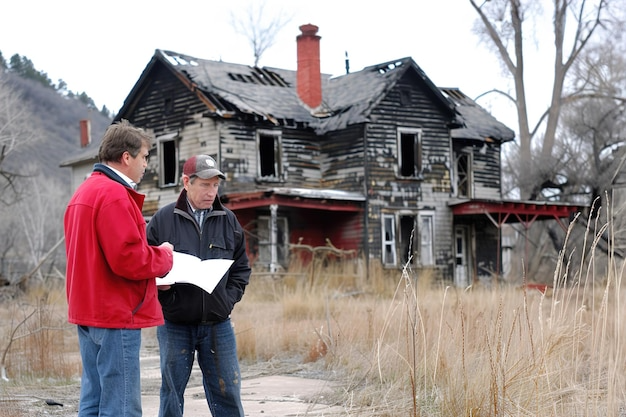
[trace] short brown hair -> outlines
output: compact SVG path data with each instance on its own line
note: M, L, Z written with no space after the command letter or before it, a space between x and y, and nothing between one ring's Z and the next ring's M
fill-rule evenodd
M119 162L126 151L133 157L137 156L143 145L146 145L150 149L153 138L148 132L138 127L133 126L128 120L122 119L122 120L111 124L107 129L103 137L99 150L98 158L100 162Z

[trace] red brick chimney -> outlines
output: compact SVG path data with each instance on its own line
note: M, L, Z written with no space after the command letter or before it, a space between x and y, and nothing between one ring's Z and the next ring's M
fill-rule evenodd
M80 144L81 148L88 146L91 142L90 120L86 119L82 119L84 120L80 120Z
M320 41L321 37L317 35L318 27L311 24L306 24L299 27L303 34L297 36L297 92L300 99L308 106L312 109L318 108L322 101L320 59Z

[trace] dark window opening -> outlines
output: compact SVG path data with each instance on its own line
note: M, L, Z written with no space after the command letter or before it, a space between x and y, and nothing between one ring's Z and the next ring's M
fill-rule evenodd
M415 258L414 254L416 250L414 241L416 218L415 216L407 215L401 215L399 219L399 238L400 260L404 266L408 263L413 264L415 263Z
M399 154L399 175L405 177L416 177L422 172L422 155L419 137L417 133L412 133L400 132L399 147L400 145Z
M160 150L161 154L161 177L162 185L173 185L177 183L177 176L176 153L176 144L174 139L169 141L162 141Z
M279 137L274 135L269 135L259 134L259 173L261 177L271 177L278 178L281 174L280 156L279 141Z

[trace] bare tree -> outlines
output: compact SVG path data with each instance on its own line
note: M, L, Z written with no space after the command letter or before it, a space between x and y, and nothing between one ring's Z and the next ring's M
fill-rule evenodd
M37 176L24 176L16 186L16 192L22 197L13 205L0 206L0 274L6 284L20 284L24 289L31 277L38 277L40 282L46 277L41 268L47 266L53 269L55 265L63 264L62 251L58 249L63 239L63 213L69 196L65 186L57 179L39 175Z
M575 99L578 92L565 93L566 79L572 67L584 49L603 27L608 10L608 0L587 1L583 0L553 0L552 21L553 26L554 58L544 73L554 75L549 105L535 125L531 127L528 110L525 65L525 41L529 39L532 29L524 25L539 24L536 18L544 12L540 8L547 3L530 0L495 0L480 2L468 0L478 14L481 23L476 27L483 39L494 48L504 68L509 74L514 85L514 95L499 91L515 102L518 122L519 150L518 165L515 170L521 199L536 198L544 188L558 184L558 179L554 177L554 154L557 131L563 103Z
M278 33L290 22L292 18L287 16L280 10L272 10L275 12L274 17L270 18L265 12L265 1L261 2L252 2L250 6L242 16L238 16L231 12L231 24L236 32L246 37L252 49L254 57L254 66L257 67L264 52L274 45Z
M557 138L558 157L565 162L562 171L567 183L565 191L571 194L581 193L591 197L591 201L598 199L604 202L604 193L613 188L613 181L621 166L622 155L626 147L626 61L626 47L617 38L614 42L603 42L590 45L573 67L573 87L577 94L578 100L564 103L561 131Z
M43 276L39 269L34 267L41 266L44 261L54 260L50 249L58 244L63 238L63 215L68 196L64 186L54 179L38 176L36 177L27 177L21 182L24 188L23 193L28 193L28 198L20 200L16 206L16 213L19 218L23 237L22 259L28 259L33 271L32 275L37 274L41 280ZM21 281L26 280L22 274Z
M8 205L15 202L19 196L16 187L16 180L26 174L10 164L10 157L12 153L33 143L41 137L34 123L34 119L8 81L6 73L0 71L0 205Z

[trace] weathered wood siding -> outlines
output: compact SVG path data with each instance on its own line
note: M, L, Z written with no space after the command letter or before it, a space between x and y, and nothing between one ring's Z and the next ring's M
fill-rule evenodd
M321 150L321 154L322 188L336 189L354 192L364 193L365 173L364 131L365 125L360 124L351 126L346 129L328 134L323 140Z
M181 85L179 80L173 76L171 72L159 65L156 65L151 75L149 82L142 94L137 95L137 103L133 103L132 113L124 116L134 124L150 130L157 136L173 132L181 132L186 125L194 122L194 116L201 115L207 110L206 106L193 94Z
M491 147L487 147L484 154L479 151L479 148L474 148L473 169L473 178L474 196L478 199L483 199L500 200L502 196L501 189L500 146Z
M450 136L448 126L451 116L446 110L437 106L433 97L427 93L420 80L410 71L381 102L372 113L372 122L367 126L366 133L367 155L365 159L368 172L367 193L369 197L368 226L368 236L370 258L380 258L382 249L381 216L383 212L411 209L417 214L421 208L435 211L434 225L435 263L441 269L445 269L449 274L452 248L452 215L447 206L451 191L450 168L452 161ZM397 128L421 128L423 172L421 178L409 179L401 178L396 175L397 159ZM410 96L410 102L401 103L401 93L405 99Z
M154 70L148 86L144 89L143 94L137 95L137 102L133 103L132 112L122 116L132 123L153 133L156 138L166 135L172 135L177 142L179 173L182 176L182 166L187 158L197 153L208 153L216 156L218 147L216 123L212 120L203 116L206 107L197 97L182 86L179 80L161 66L157 65ZM159 187L159 153L157 143L155 142L148 167L139 188L141 192L146 194L146 215L151 215L152 208L155 204L159 208L175 200L182 189L182 183L174 186Z
M457 155L461 153L468 153L472 155L472 183L471 181L472 193L471 198L480 199L499 200L502 198L501 185L501 150L500 146L488 146L482 147L481 144L471 143L455 143L453 147L455 161Z
M321 177L319 144L316 135L311 131L305 131L283 126L275 126L268 123L264 124L258 123L242 123L235 120L226 120L221 127L220 135L221 141L221 164L225 173L231 175L234 181L228 190L240 192L248 191L270 187L293 187L320 188ZM277 182L259 178L257 136L257 130L280 131L282 176Z

